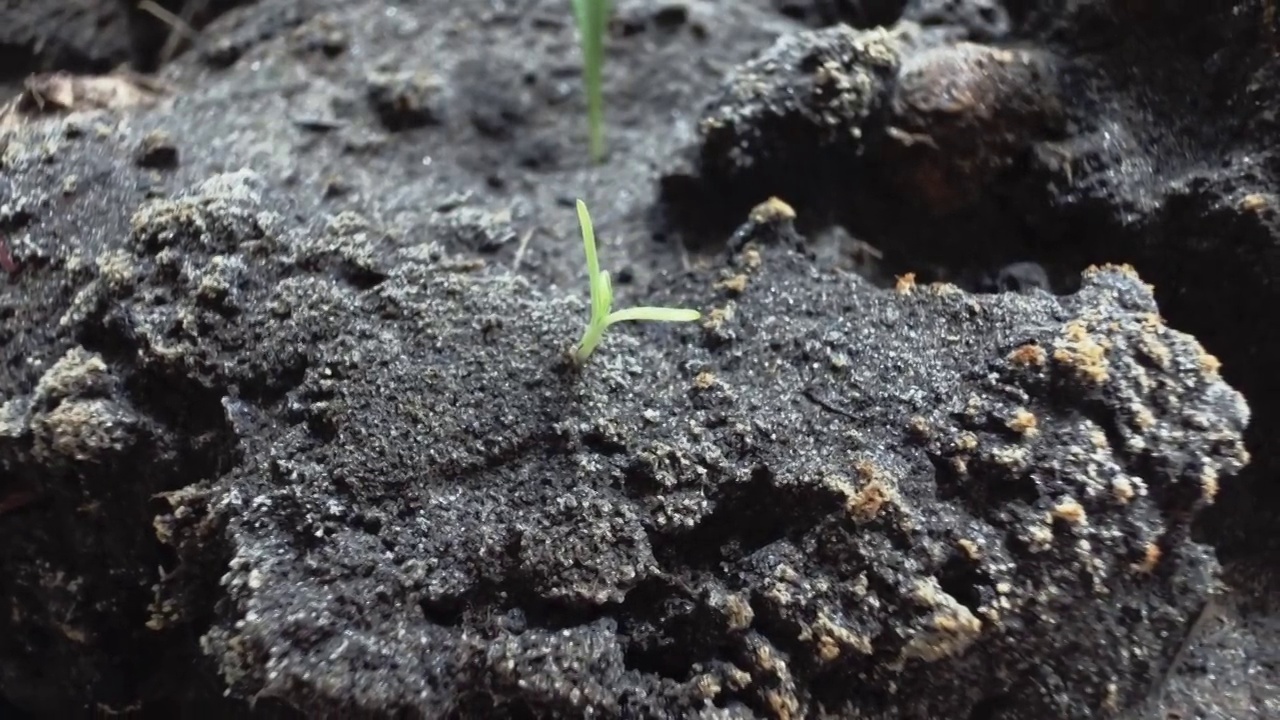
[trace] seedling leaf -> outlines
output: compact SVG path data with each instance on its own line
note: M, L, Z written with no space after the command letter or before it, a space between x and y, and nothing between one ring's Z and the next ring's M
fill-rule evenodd
M693 310L661 307L641 306L621 310L610 313L608 317L608 324L626 321L690 322L698 320L701 316L700 312Z
M595 240L593 225L587 207L580 198L577 202L577 211L585 252L590 285L591 303L593 314L600 305L605 292L600 281L601 275ZM609 305L606 300L605 305Z
M580 363L585 361L599 344L607 327L617 322L630 321L688 322L698 320L702 315L695 310L646 306L632 308L611 312L613 295L609 271L600 270L594 230L587 207L581 199L576 204L588 269L590 296L590 316L588 324L574 352L575 359Z

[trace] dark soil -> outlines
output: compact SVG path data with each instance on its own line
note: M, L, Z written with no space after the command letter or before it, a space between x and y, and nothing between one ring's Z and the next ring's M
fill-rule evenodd
M0 658L0 716L55 718L117 713L148 717L677 717L1246 720L1280 717L1280 456L1268 442L1280 427L1279 342L1268 332L1280 313L1277 152L1280 27L1272 0L1181 5L1133 0L615 0L605 71L608 159L589 163L577 41L567 1L330 0L160 3L182 20L180 31L135 4L62 1L0 5L0 80L14 98L0 113ZM699 308L696 324L617 324L582 367L568 359L588 312L575 198L590 205L618 304Z

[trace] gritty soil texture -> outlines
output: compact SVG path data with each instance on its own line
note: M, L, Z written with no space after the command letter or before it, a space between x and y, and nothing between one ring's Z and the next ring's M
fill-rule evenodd
M0 15L5 21L0 27L0 88L20 82L30 73L64 71L79 73L102 73L128 63L140 70L150 70L191 44L194 34L208 21L231 8L252 0L153 0L149 3L136 0L3 0L0 4Z
M615 0L605 69L608 159L589 163L577 41L567 1L289 0L161 4L200 32L193 40L124 2L0 5L0 66L13 98L0 109L0 715L7 717L484 717L1257 720L1280 716L1280 458L1269 442L1279 427L1277 244L1278 13L1270 0L1185 6L1136 0ZM590 205L619 306L649 304L700 309L699 323L616 325L583 367L567 356L587 317L587 288L573 199Z

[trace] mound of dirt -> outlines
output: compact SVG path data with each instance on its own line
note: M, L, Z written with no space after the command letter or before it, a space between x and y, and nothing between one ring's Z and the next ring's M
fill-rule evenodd
M572 16L556 1L492 4L264 0L186 8L201 35L157 75L101 74L19 43L23 63L59 72L29 78L0 117L0 591L0 711L69 718L93 711L281 717L581 717L1150 718L1192 709L1203 717L1267 718L1274 532L1276 456L1261 439L1274 428L1271 340L1275 152L1266 144L1271 70L1247 4L1202 15L1140 3L911 2L616 2L608 47L608 161L589 163ZM587 290L572 200L590 204L619 302L699 308L698 324L618 324L583 366L567 355L587 318ZM101 36L103 57L157 46L133 19L129 39ZM1224 89L1192 102L1211 79Z

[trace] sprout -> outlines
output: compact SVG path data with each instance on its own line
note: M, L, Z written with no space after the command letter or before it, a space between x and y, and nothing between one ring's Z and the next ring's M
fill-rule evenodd
M586 92L589 128L589 152L593 161L598 162L603 159L605 148L603 132L603 97L602 90L605 34L610 4L609 0L573 0L574 15L578 28L583 59L583 78Z
M698 320L702 315L696 310L643 306L611 312L612 300L612 290L609 272L600 270L593 227L586 205L582 200L577 200L577 211L582 233L590 283L590 320L574 352L575 360L581 364L589 357L600 342L606 329L614 323L624 321L690 322Z

